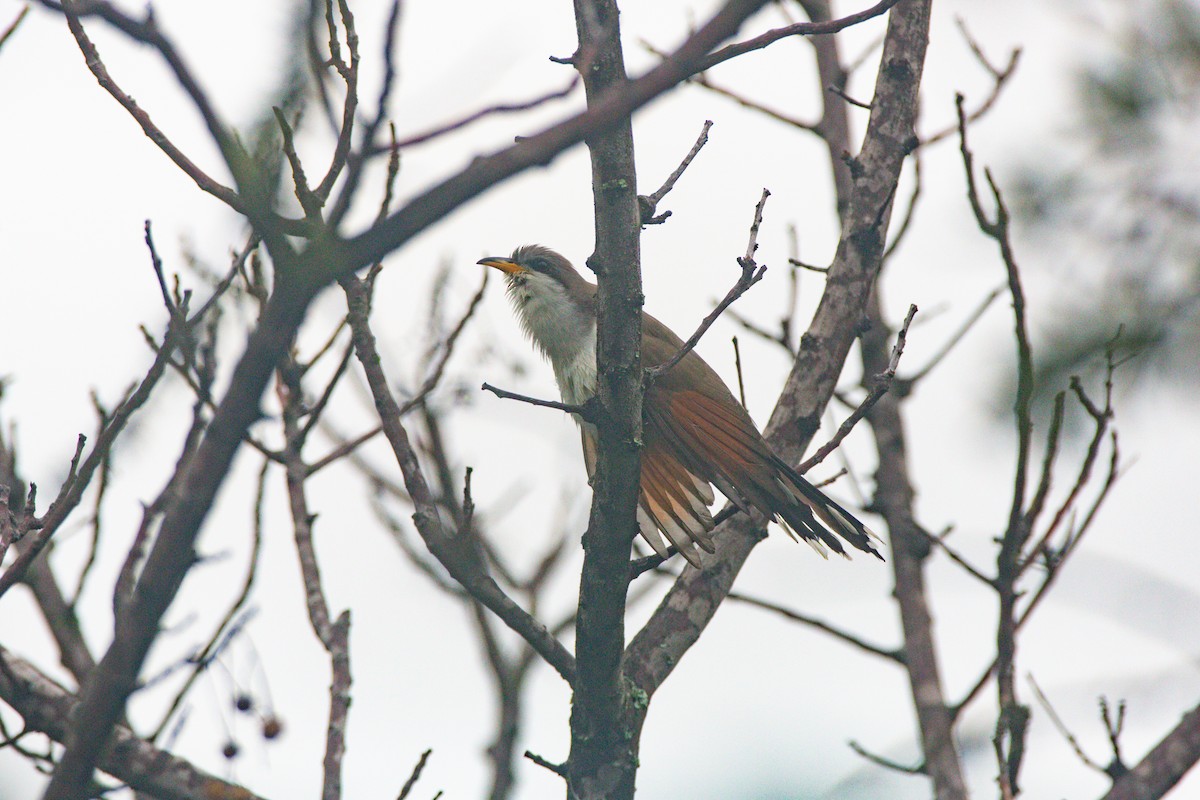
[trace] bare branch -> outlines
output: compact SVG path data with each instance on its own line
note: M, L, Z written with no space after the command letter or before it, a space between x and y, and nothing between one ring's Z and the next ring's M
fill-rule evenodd
M995 579L986 575L955 550L948 545L946 541L949 531L945 531L940 535L934 535L917 525L916 530L925 536L929 542L947 554L950 558L970 575L990 588L995 590Z
M1007 64L1002 68L998 68L991 64L983 53L981 48L969 32L960 16L955 21L971 51L977 60L992 77L993 85L988 97L974 110L967 115L966 122L972 123L980 119L992 109L1009 80L1015 73L1022 52L1020 47L1012 49ZM958 129L956 125L952 125L921 140L920 147L924 147L938 142L955 134Z
M156 743L164 733L170 721L174 717L197 679L211 664L213 659L228 642L232 633L244 623L238 619L244 619L243 614L256 578L263 538L263 516L266 479L272 460L264 458L258 475L253 517L253 538L246 571L241 590L214 631L207 644L190 660L194 663L193 669L162 717L159 724L147 739Z
M424 769L432 750L427 748L421 755L417 763L402 788L398 796L397 800L406 800L414 787Z
M905 664L905 657L902 649L887 648L868 642L860 637L812 616L806 615L783 606L736 592L729 592L728 599L775 613L788 619L822 631L847 644L864 651L901 665Z
M352 269L371 264L409 240L412 236L483 190L531 166L545 164L558 153L579 142L591 131L602 129L623 118L696 72L704 69L713 47L733 33L742 21L764 4L765 0L730 0L692 35L667 59L639 78L623 82L607 91L585 111L493 155L477 159L462 172L412 199L382 223L342 244L343 264L330 264L318 277L337 277ZM854 15L835 24L801 32L833 32L868 17L884 13L895 1L887 0L874 7L866 16ZM734 57L731 52L718 60Z
M899 0L883 0L865 10L834 20L819 22L800 22L782 28L774 29L751 39L729 45L713 53L701 63L700 71L706 70L715 65L752 51L764 48L781 39L793 36L811 36L835 33L886 13Z
M527 750L523 756L532 762L564 778L567 777L567 764L555 764L532 752Z
M294 146L293 131L280 108L274 106L273 110L282 135L283 149L292 171L295 196L301 205L309 222L319 224L321 220L322 199L310 189L303 166Z
M753 257L758 247L757 236L762 220L763 209L770 192L764 188L760 199L756 206L745 256L738 259L738 263L741 269L741 276L726 295L704 319L693 334L686 340L681 348L668 360L647 370L647 380L651 382L669 371L693 349L704 334L724 311L764 276L766 270L766 266L759 266Z
M910 376L904 376L901 380L911 387L925 377L935 368L943 362L945 358L965 337L995 300L1004 292L1005 286L994 288L966 319L959 328L930 359L926 364Z
M830 85L826 87L826 91L833 93L848 103L861 109L870 110L871 107L869 103L864 103L855 99L847 94L840 86L834 85Z
M912 187L903 216L884 252L883 259L886 264L905 239L912 227L922 189L923 162L920 149L914 149L911 161L913 166L912 173Z
M569 404L558 401L546 400L515 393L495 387L486 382L481 385L481 390L490 392L502 399L510 399L536 406L560 410L567 413L576 414L586 420L591 421L595 419L595 413L599 410L593 405L579 405Z
M342 611L335 623L331 621L313 541L312 528L316 515L310 511L305 484L308 472L302 457L303 434L300 425L303 392L295 362L289 357L279 371L277 390L283 411L284 451L287 489L296 546L306 597L309 618L317 637L330 657L332 676L330 691L330 711L327 727L322 800L340 800L342 763L345 753L345 739L350 699L351 680L348 641L351 618L349 610Z
M1076 738L1066 726L1045 695L1031 673L1026 676L1036 699L1046 713L1055 727L1072 748L1079 759L1088 767L1103 773L1105 769L1090 759L1084 751Z
M795 358L795 350L783 331L773 333L744 317L734 309L730 308L725 312L729 317L745 330L771 343L782 347L791 358Z
M923 762L916 765L906 765L871 752L855 740L851 740L847 743L853 751L870 762L889 770L911 775L928 775L927 765Z
M136 389L130 391L113 412L108 425L101 431L86 458L80 463L86 437L80 436L67 480L63 484L58 495L47 511L37 522L39 530L35 539L0 576L0 597L21 579L32 561L38 557L65 520L79 503L93 475L106 459L116 439L124 429L132 416L149 398L152 391L165 371L175 345L185 333L177 322L170 322L164 340L164 346ZM32 514L33 510L31 503L26 510Z
M689 78L688 82L701 87L713 93L731 100L744 107L801 130L817 131L817 124L798 119L756 101L750 99L739 93L714 83L708 77L706 73L702 72ZM652 53L661 57L666 54L644 41L643 45Z
M213 797L243 798L247 800L262 800L247 789L210 774L138 737L124 725L115 727L112 747L105 751L96 766L138 791L165 800L202 800ZM0 697L23 717L26 730L44 733L56 742L65 743L78 707L75 697L33 665L0 646Z
M1157 800L1167 794L1200 759L1200 705L1186 713L1177 725L1135 766L1115 781L1108 793L1104 795L1103 800Z
M133 19L103 0L90 0L86 3L75 0L60 3L53 0L38 0L43 6L62 12L90 70L100 84L134 119L152 142L204 191L214 196L240 213L256 219L260 214L241 195L212 178L185 155L151 119L148 113L120 88L108 72L95 47L80 23L80 17L97 15L137 41L150 45L160 52L203 117L208 128L232 168L239 146L235 143L196 80L169 39L157 27L151 14L142 22ZM302 224L275 217L271 222L290 233L302 235L306 231Z
M738 379L739 400L744 409L746 406L746 399L741 357L738 338L733 335L732 343L735 359L735 367Z
M414 454L407 434L400 422L399 408L389 389L368 322L369 302L365 288L356 278L343 280L348 301L350 322L358 358L366 374L386 436L404 476L407 489L415 508L413 518L419 532L433 554L459 583L527 641L570 683L574 677L574 660L562 645L536 620L509 598L486 572L481 555L473 538L453 536L443 529L433 496Z
M329 43L334 64L345 85L342 116L330 165L320 183L313 191L313 195L323 204L346 165L350 153L359 101L358 92L358 68L360 59L354 18L348 4L343 0L339 0L337 7L343 24L350 59L348 64L342 60L336 32L332 18L333 3L328 4L330 35ZM398 20L399 4L394 3L387 26L385 50L385 74L379 111L366 141L371 141L384 112L386 95L390 91L393 74L390 56ZM358 187L358 175L352 175L347 179L345 191L350 196ZM337 225L337 219L332 224Z
M815 453L796 468L802 475L821 462L837 448L854 427L888 391L895 377L899 361L904 349L908 330L917 311L917 307L914 303L910 308L897 336L886 371L874 376L872 389L864 399L852 413L839 427L832 438Z
M660 215L655 215L658 203L673 189L675 184L685 171L708 140L708 133L714 123L710 120L706 120L700 134L692 148L679 165L668 177L661 187L649 195L640 195L638 199L643 225L662 224L672 213L668 211Z
M533 109L552 101L567 97L580 83L579 73L575 73L563 88L523 101L493 105L474 112L457 120L443 124L424 132L403 137L397 141L396 146L402 149L425 143L460 129L489 116L525 111Z
M25 5L13 20L0 34L0 48L2 48L7 41L15 32L24 20L29 12L30 6Z
M1100 696L1098 703L1102 721L1106 729L1113 755L1112 760L1104 770L1107 774L1115 780L1129 771L1122 757L1119 739L1124 727L1126 704L1123 699L1118 702L1117 716L1114 720L1111 714L1109 704L1106 697Z

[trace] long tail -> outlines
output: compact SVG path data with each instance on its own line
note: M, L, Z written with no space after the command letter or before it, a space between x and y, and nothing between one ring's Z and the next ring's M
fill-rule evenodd
M771 461L778 471L779 485L794 502L774 509L785 521L792 532L813 546L823 555L823 545L843 556L847 555L841 541L844 540L857 549L883 559L874 544L883 541L855 516L815 487L785 462L773 456Z

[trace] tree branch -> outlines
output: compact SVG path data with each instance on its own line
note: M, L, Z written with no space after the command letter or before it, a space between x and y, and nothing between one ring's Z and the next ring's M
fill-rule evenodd
M96 766L138 791L163 800L207 800L214 797L239 798L246 800L260 800L257 795L242 787L200 770L187 761L158 748L142 739L123 725L115 728L111 748L102 755ZM80 706L75 697L28 662L0 646L0 698L22 716L27 730L42 732L56 742L65 743Z
M889 19L889 32L873 98L871 118L855 170L842 235L823 296L767 429L768 441L782 458L795 464L820 423L820 413L832 394L859 327L869 292L879 267L894 188L911 139L918 90L928 38L928 3L909 1L895 9ZM633 639L626 652L627 675L648 695L653 694L704 630L752 549L764 535L763 520L740 514L730 518L714 537L718 551L702 571L685 570L644 628Z
M764 188L760 200L756 205L745 256L738 258L741 275L738 280L726 295L706 317L672 357L661 364L647 370L647 379L652 382L675 367L687 354L693 350L704 334L722 313L765 275L766 267L758 265L753 256L757 249L757 236L761 224L764 205L771 192Z
M356 277L343 280L349 309L349 318L357 355L366 375L385 434L400 468L414 509L413 520L430 551L455 579L473 596L495 613L511 628L529 642L569 684L574 680L574 660L558 640L540 623L509 598L486 572L482 556L473 537L453 535L443 528L435 500L413 451L407 433L400 422L400 409L391 393L368 321L369 299L366 287Z
M587 262L597 277L596 308L596 399L602 412L596 422L596 465L591 478L593 494L588 526L583 538L584 560L580 582L576 636L577 673L570 720L571 748L567 764L568 794L581 800L630 800L634 794L640 726L626 713L632 704L622 666L628 584L623 578L638 525L635 514L640 488L643 395L645 384L641 361L642 293L640 254L641 212L638 199L631 118L624 115L588 138L594 215L595 250ZM587 63L578 63L589 108L602 104L611 91L627 84L616 0L574 0L578 53L588 53Z
M1186 713L1177 725L1135 766L1127 773L1115 781L1111 789L1104 795L1103 800L1157 800L1167 794L1200 759L1200 705Z

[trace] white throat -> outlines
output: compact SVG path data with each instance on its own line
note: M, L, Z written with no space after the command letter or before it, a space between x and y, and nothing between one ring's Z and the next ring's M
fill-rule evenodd
M592 397L596 390L596 321L568 297L562 285L548 276L533 271L509 276L507 290L523 327L533 342L546 356L552 365L563 402L579 406Z

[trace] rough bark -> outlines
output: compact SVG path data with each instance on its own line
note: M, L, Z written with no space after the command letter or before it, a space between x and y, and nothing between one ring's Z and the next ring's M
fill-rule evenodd
M1102 800L1156 800L1166 795L1200 759L1200 705L1185 714L1176 727L1145 756L1140 763L1116 781Z
M875 508L886 521L891 540L891 561L895 582L894 594L899 609L908 677L924 755L925 770L933 784L935 799L942 800L968 797L960 762L953 738L953 719L945 701L924 577L924 564L931 551L928 541L918 529L913 514L914 490L909 479L906 438L900 408L902 398L889 392L872 408L867 417L875 437L879 461L876 479ZM890 352L889 333L876 297L869 305L872 327L862 339L863 371L868 379L886 368Z
M598 450L591 515L583 541L585 556L581 578L576 643L577 672L571 715L571 750L568 765L568 796L582 798L630 798L634 795L640 727L627 723L628 692L624 684L621 661L625 641L626 567L637 526L635 512L639 490L643 381L640 353L642 301L640 262L640 222L631 120L627 117L587 138L592 170L596 248L587 263L597 276L597 397L600 402ZM627 82L620 37L619 12L615 0L575 0L579 47L575 55L589 104L597 103L607 90Z
M244 788L207 773L139 738L125 726L119 724L114 731L111 747L101 754L97 767L138 791L161 800L202 800L215 797L256 800L257 796ZM43 733L58 743L64 742L78 706L75 696L25 660L0 647L0 698L22 716L26 731Z
M917 111L917 97L928 37L929 3L911 0L892 8L870 118L863 146L851 169L852 185L841 241L829 272L825 291L765 433L781 458L796 464L818 426L820 414L832 393L863 319L870 289L880 266L893 197L902 164L915 141L913 127ZM628 648L626 670L636 686L650 696L699 637L730 588L746 557L764 534L762 526L744 515L735 515L719 530L717 558L701 572L687 569Z

